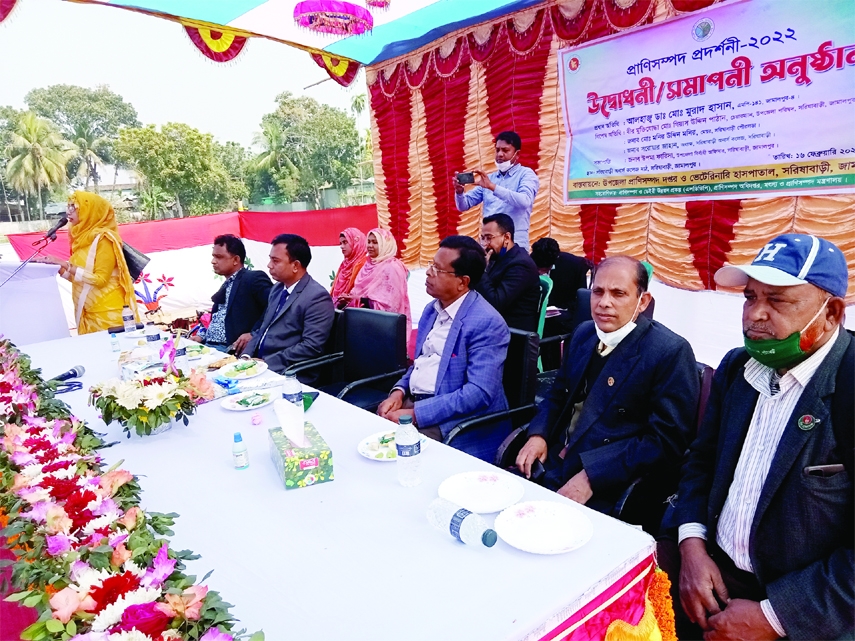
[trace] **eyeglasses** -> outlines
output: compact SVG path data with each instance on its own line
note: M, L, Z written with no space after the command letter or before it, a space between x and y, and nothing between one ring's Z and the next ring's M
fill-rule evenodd
M435 274L440 273L445 273L457 275L454 270L445 270L437 268L434 262L430 261L427 268L426 272Z
M481 242L489 243L495 238L500 238L504 236L504 234L495 234L497 235L489 234L484 234L480 235L480 237Z

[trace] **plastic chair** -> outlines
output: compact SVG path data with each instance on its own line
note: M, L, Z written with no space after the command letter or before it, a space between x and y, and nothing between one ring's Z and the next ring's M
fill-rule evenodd
M377 407L388 395L389 389L406 371L408 365L406 346L408 329L405 315L360 308L346 308L335 328L333 340L341 347L341 351L293 365L286 370L286 374L297 374L319 368L332 368L331 382L317 388L368 411L375 411Z
M543 340L543 335L549 299L551 293L553 288L553 282L549 275L543 274L539 276L540 282L540 290L539 317L537 333L541 341ZM542 360L538 356L538 371L543 372Z

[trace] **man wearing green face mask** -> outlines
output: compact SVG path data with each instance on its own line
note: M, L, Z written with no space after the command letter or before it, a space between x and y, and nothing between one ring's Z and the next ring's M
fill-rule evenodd
M718 285L744 287L743 329L746 345L727 354L717 370L702 427L683 469L676 511L680 552L679 591L682 608L689 620L702 628L705 639L851 639L855 633L855 570L853 514L853 460L855 339L842 327L848 283L847 261L838 247L823 238L788 233L769 242L750 265L724 267L715 274ZM682 631L687 639L702 634Z

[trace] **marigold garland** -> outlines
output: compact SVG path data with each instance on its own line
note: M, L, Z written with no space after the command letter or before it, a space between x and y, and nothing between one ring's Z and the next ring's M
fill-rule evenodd
M653 607L655 616L659 626L663 641L677 641L673 603L670 591L671 582L666 572L657 567L648 589L647 597Z

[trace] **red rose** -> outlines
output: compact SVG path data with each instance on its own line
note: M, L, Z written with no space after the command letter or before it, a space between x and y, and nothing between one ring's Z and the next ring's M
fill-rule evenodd
M97 613L118 600L122 596L131 591L138 589L140 584L140 579L129 571L119 575L114 575L104 579L100 587L94 587L90 593L91 596L97 605L93 611Z
M161 611L155 601L150 603L131 605L124 611L121 622L109 630L112 633L134 629L155 639L168 628L172 617Z

